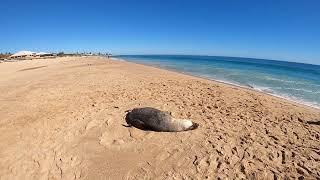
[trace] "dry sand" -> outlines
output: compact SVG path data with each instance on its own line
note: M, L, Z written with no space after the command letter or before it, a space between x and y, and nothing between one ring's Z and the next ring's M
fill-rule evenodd
M0 63L0 179L175 179L189 179L244 178L273 179L277 177L302 178L313 179L320 178L320 125L307 123L310 120L320 120L320 111L257 92L177 73L127 62L112 61L96 57L88 58L63 58L5 63ZM178 133L159 133L124 127L125 122L124 118L126 109L149 106L172 112L173 116L180 118L190 118L201 125L197 130Z

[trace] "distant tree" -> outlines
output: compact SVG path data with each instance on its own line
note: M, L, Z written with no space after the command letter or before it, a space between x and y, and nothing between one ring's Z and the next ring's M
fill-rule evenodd
M60 57L65 55L65 53L64 52L60 52L56 55L59 56L60 56Z
M4 59L9 57L11 54L9 53L0 53L0 59Z

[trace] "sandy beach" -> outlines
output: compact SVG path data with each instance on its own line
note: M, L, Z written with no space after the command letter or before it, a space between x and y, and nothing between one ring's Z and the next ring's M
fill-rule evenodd
M320 125L312 122L320 119L320 110L298 104L282 99L251 90L134 63L110 60L100 57L66 57L62 58L0 63L0 179L215 179L220 178L238 179L242 178L247 179L301 178L312 179L320 178ZM175 133L154 132L125 127L125 110L148 106L172 112L173 117L191 119L200 125L197 130Z

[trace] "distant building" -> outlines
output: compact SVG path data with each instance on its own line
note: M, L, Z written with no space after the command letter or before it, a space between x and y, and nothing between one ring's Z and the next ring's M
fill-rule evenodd
M40 53L29 51L20 51L10 56L11 59L28 59L39 58L48 57L52 57L55 55L51 53L39 52Z
M24 59L29 58L36 57L36 52L26 51L20 51L10 56L10 58L17 59Z
M40 53L36 53L36 57L51 57L55 55L51 53L42 52L38 52Z

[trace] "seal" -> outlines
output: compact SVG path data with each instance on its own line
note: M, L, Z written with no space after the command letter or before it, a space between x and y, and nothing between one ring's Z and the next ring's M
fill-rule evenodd
M171 116L171 113L159 110L154 108L149 107L145 107L143 108L135 108L130 111L126 114L125 120L129 126L133 126L139 129L145 130L149 130L161 132L175 132L193 130L197 128L198 128L199 124L187 119L176 119Z

